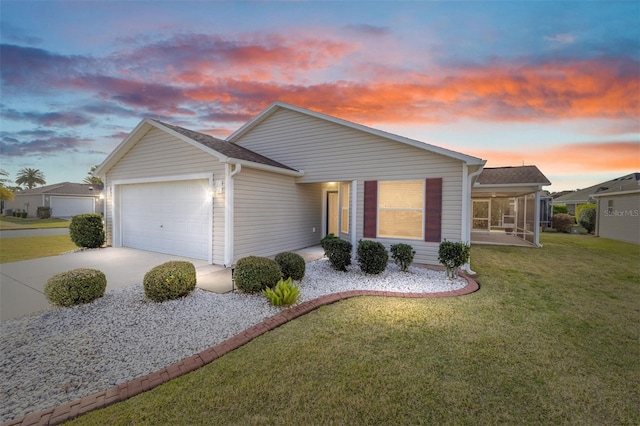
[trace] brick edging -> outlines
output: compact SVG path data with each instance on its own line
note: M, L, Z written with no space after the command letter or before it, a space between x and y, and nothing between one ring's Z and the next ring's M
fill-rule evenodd
M413 298L435 298L460 296L470 294L479 290L479 286L475 280L463 274L458 274L467 281L467 285L461 289L447 292L425 293L397 292L369 290L355 290L329 294L300 304L279 313L214 346L159 370L110 388L64 404L37 412L5 422L0 426L9 426L56 425L87 413L93 410L106 407L152 389L170 380L191 372L207 364L240 347L263 334L312 311L322 306L334 303L338 301L360 296L371 296Z

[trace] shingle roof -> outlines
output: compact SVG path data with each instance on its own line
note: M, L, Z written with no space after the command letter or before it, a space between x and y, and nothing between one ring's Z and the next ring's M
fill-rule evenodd
M96 185L77 183L63 182L61 183L48 185L20 191L16 192L16 195L31 195L46 194L63 195L86 196L96 196L101 192L101 188L94 186Z
M154 121L184 136L228 157L240 160L243 160L266 165L294 171L298 171L297 170L257 153L241 146L201 133L159 121L154 119Z
M592 198L591 195L618 188L623 185L628 181L631 182L640 180L640 173L631 173L614 179L591 186L587 188L570 192L570 193L554 199L554 203L562 203L587 202Z
M544 175L536 166L529 166L504 167L490 168L484 168L476 181L478 184L485 185L515 184L527 184L550 185L550 181Z
M616 179L613 184L606 190L602 190L592 195L606 195L606 194L623 192L636 191L640 190L640 173L632 173L632 174Z

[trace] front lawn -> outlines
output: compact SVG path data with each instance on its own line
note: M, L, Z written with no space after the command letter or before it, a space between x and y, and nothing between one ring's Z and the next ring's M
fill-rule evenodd
M464 297L437 299L356 298L326 306L270 332L201 369L131 399L73 420L72 424L283 424L287 425L320 424L640 424L640 269L640 246L587 236L544 234L542 249L511 247L473 246L472 266L477 272L481 291Z
M13 262L43 257L57 255L74 250L79 248L71 241L69 235L60 235L58 236L48 236L15 238L6 238L0 239L0 263Z
M0 216L0 230L36 229L39 228L68 228L71 221L55 218L42 219L34 218L19 218L3 216Z

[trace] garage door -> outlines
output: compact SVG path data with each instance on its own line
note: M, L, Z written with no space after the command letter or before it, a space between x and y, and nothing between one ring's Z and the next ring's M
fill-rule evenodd
M77 197L55 196L51 196L51 204L52 216L57 217L71 217L75 215L95 212L95 199L92 197Z
M122 242L123 246L193 258L208 260L211 243L210 216L212 208L208 180L189 180L185 181L124 185L120 186L121 194Z

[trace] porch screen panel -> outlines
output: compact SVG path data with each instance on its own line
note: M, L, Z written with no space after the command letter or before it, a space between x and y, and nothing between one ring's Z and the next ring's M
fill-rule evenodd
M421 239L423 235L424 207L424 183L421 181L393 181L391 182L379 182L378 187L378 233L379 237Z

